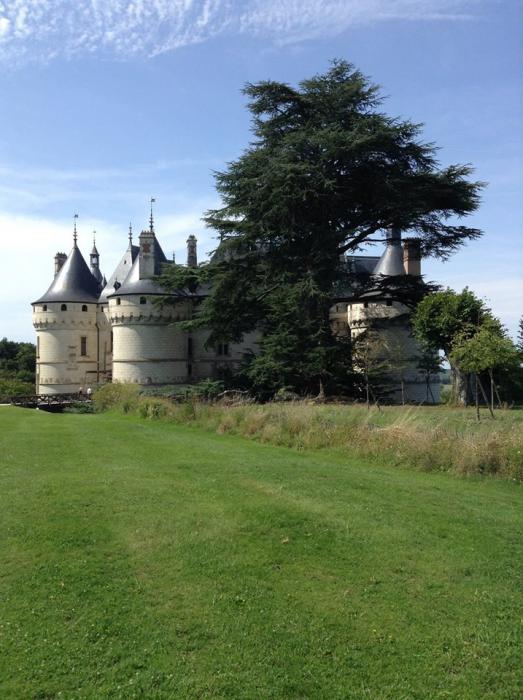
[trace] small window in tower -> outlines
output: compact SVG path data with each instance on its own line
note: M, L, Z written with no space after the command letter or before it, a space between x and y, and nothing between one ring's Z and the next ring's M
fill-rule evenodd
M368 308L369 305L368 302L364 302L363 306L365 307L363 308Z
M390 307L391 305L392 307L392 300L387 300L386 303L386 305Z
M88 309L87 305L82 305L82 312L87 312L88 310Z
M83 356L87 356L87 337L83 336L82 335L81 340L80 355Z
M192 364L190 363L188 363L187 368L187 373L189 377L192 376Z
M39 358L40 356L40 338L41 337L37 336L36 349L36 358Z
M119 298L116 299L116 304L119 305L121 304L121 299Z
M42 311L46 312L47 310L47 306L45 303L42 307Z
M140 296L140 304L142 304L142 305L147 303L147 301L146 297L142 296L141 298Z
M66 304L62 304L61 307L61 311L65 311L67 310L67 306Z
M110 352L114 351L113 350L113 331L111 331L110 340Z

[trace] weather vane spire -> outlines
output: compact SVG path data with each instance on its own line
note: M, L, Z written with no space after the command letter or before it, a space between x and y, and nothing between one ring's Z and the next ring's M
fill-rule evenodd
M77 223L78 215L76 212L74 215L74 220L73 237L74 245L76 248L77 240Z
M154 226L153 209L153 205L156 201L156 199L152 197L151 196L150 203L150 232L154 234Z

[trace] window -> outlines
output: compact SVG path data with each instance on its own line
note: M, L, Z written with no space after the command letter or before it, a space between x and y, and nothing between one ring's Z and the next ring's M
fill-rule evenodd
M363 306L365 307L363 308L368 308L368 302L364 302Z
M83 336L82 336L80 340L80 355L83 356L87 356L87 337Z
M147 303L147 301L146 297L142 296L141 298L140 296L140 302L138 303L142 304L142 305Z
M113 331L111 331L110 340L110 352L114 351L113 350Z
M47 306L45 303L42 307L42 311L45 312L47 311Z
M37 334L36 351L36 357L39 358L40 356L40 338Z
M62 304L61 307L61 311L65 311L67 310L67 306L66 304Z
M121 304L121 300L122 299L118 298L116 300L116 305L120 305Z
M187 368L187 372L189 377L192 376L192 365L189 363L188 362Z
M217 349L217 355L222 356L228 356L229 354L229 347L228 343L219 343Z
M88 309L87 305L82 305L82 312L87 312L88 310Z
M391 300L387 300L386 303L386 305L390 307L391 305L392 307L392 302Z

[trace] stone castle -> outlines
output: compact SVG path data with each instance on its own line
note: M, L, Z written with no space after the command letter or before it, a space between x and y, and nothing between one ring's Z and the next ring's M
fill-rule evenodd
M108 382L128 382L143 385L185 384L221 375L225 369L235 369L247 354L257 351L257 334L245 336L241 344L221 344L215 348L205 347L208 332L202 330L189 332L181 329L175 322L189 319L195 303L205 295L205 289L181 290L176 293L176 305L159 306L155 301L166 293L154 279L164 265L173 264L166 257L156 237L152 213L149 228L139 234L139 245L134 245L130 232L127 248L111 276L106 280L100 269L100 256L94 242L88 266L77 244L75 224L71 254L55 254L54 278L48 290L33 305L33 323L37 336L37 362L36 391L40 394L75 393L82 387L95 386ZM357 299L348 290L333 296L331 320L335 334L356 336L368 328L378 326L385 338L393 341L410 359L407 368L402 372L403 384L409 401L428 401L426 382L415 362L419 349L410 333L407 309L401 303L372 292ZM346 263L351 271L361 276L381 275L396 278L400 284L402 275L421 275L419 241L412 239L402 241L399 233L391 233L382 256L347 256ZM197 266L197 239L191 234L187 241L187 266ZM432 382L432 400L437 400L437 382ZM398 400L399 388L395 387L391 400Z

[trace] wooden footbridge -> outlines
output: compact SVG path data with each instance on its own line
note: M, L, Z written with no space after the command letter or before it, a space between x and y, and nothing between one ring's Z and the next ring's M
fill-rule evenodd
M37 409L52 412L61 412L64 408L69 407L76 403L81 402L91 403L91 399L86 396L82 396L77 393L72 394L39 394L11 397L9 403L14 406Z

